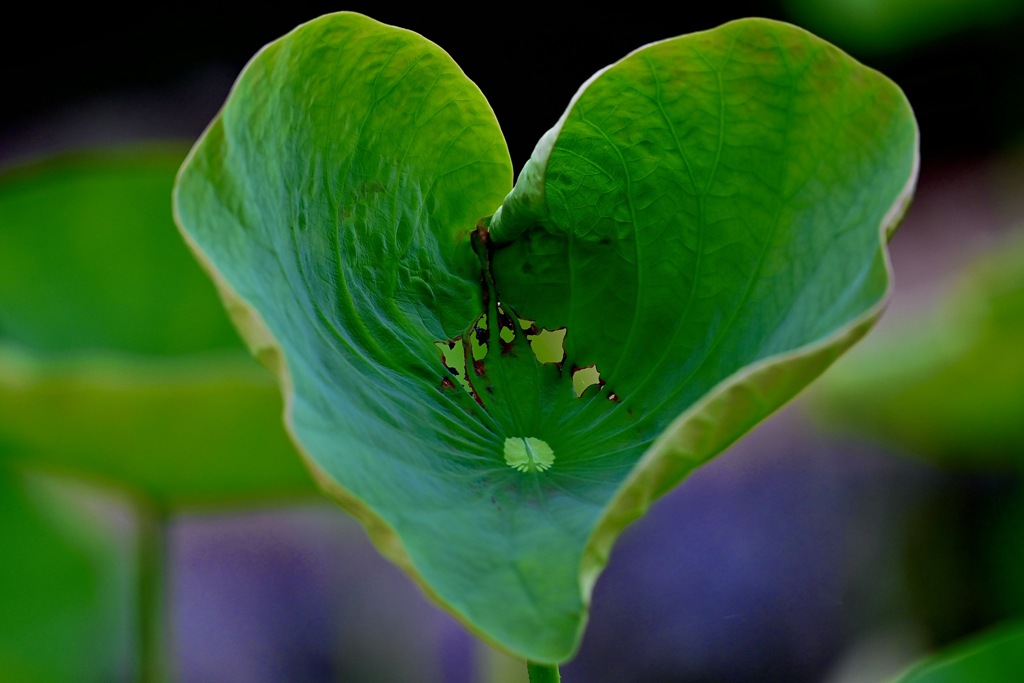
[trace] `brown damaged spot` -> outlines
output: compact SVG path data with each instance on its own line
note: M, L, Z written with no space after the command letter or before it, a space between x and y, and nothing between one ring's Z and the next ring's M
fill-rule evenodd
M477 222L474 234L481 245L489 250L490 246L489 239L489 233L488 229L482 220Z
M515 332L515 327L512 318L505 310L499 302L497 307L499 322L499 329L501 332L508 331L514 338Z

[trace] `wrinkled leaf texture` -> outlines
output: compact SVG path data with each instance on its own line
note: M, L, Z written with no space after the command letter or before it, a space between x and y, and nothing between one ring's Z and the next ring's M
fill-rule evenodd
M180 172L174 205L184 236L210 271L252 350L278 373L286 399L286 423L321 484L362 521L382 552L416 577L425 590L478 634L520 656L551 664L571 658L584 628L591 589L616 536L658 497L793 395L866 331L882 310L890 282L884 243L908 203L917 168L917 131L909 105L894 84L801 29L768 20L748 20L646 46L597 74L581 88L558 123L543 137L511 192L512 166L498 124L482 94L440 48L416 34L346 12L318 18L265 47L250 63ZM550 469L518 471L504 462L504 442L508 439L542 439L556 455ZM546 329L566 328L564 365L535 361L518 318ZM437 344L451 339L470 362L459 382L452 381ZM575 396L572 369L595 365L603 383ZM477 358L475 323L486 314L487 356Z

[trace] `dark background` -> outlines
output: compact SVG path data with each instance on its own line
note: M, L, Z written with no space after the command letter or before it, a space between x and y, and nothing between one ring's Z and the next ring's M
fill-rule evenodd
M746 15L797 21L779 2L733 2L701 3L666 11L663 4L632 2L617 5L613 12L594 8L572 12L556 4L478 3L469 9L433 3L408 4L354 2L343 5L309 2L276 3L272 9L241 5L229 12L218 3L152 4L126 12L83 4L58 11L44 3L22 3L17 15L8 14L0 47L4 95L0 115L2 157L32 153L28 142L44 144L34 127L108 98L131 94L150 101L149 121L126 122L120 132L141 134L147 122L156 134L195 138L217 109L231 80L258 49L304 21L337 9L356 10L386 23L417 31L448 51L488 97L506 134L516 168L520 167L541 134L553 124L577 88L590 74L646 43L714 26ZM1019 75L1024 69L1024 21L1018 18L963 29L938 40L897 52L869 51L842 36L823 35L901 84L919 116L927 160L984 153L1019 134L1024 105Z

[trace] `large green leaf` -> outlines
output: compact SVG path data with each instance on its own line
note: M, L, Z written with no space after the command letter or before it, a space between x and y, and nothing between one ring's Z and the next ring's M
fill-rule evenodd
M1010 683L1018 680L1024 669L1024 625L1019 623L1006 625L960 643L944 652L920 662L891 683Z
M890 285L884 242L906 207L916 173L916 127L909 106L895 85L797 27L751 19L645 47L587 81L557 125L542 139L510 195L511 165L495 118L480 92L442 50L419 36L354 14L335 14L312 21L266 47L253 60L179 174L175 205L183 232L218 283L250 347L278 372L287 401L286 421L323 485L365 524L379 547L472 629L514 653L539 662L558 663L572 656L584 624L591 588L618 533L660 495L794 394L867 330L882 310Z
M966 466L993 466L1021 468L1024 464L1024 302L1024 239L1018 236L999 247L997 252L978 261L963 278L957 292L926 320L903 320L838 364L817 391L819 413L832 424L849 430L873 434L918 454L941 462Z
M106 479L168 504L222 502L235 499L311 492L312 484L279 425L280 401L271 378L246 355L209 281L183 245L171 219L170 192L185 150L176 146L69 155L6 171L0 177L0 457L17 458L31 464Z

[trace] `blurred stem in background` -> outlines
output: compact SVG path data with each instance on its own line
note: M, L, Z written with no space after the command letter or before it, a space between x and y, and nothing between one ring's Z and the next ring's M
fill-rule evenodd
M557 666L551 666L529 662L527 667L528 669L530 683L559 683L560 679L559 671Z
M138 564L139 672L140 683L169 683L175 679L172 673L173 652L171 631L169 622L167 569L168 565L168 530L169 518L167 510L159 504L141 500L136 504L138 536L137 540Z

